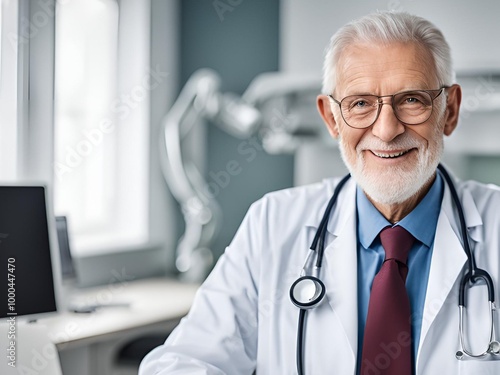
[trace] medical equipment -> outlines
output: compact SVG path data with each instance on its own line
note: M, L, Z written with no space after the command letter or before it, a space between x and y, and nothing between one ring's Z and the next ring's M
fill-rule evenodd
M160 149L163 153L161 160L162 172L172 194L179 203L181 207L185 223L185 231L177 246L176 257L176 266L186 280L199 281L205 278L213 263L213 258L210 245L219 230L221 212L216 200L212 194L207 194L206 185L202 174L191 158L182 151L182 141L195 126L201 117L213 121L228 132L238 136L246 137L253 132L259 120L260 115L258 111L236 96L219 93L220 79L216 73L208 69L203 69L196 72L187 82L176 101L163 119L163 137L160 137Z
M185 231L177 245L175 266L185 280L202 281L213 264L214 259L210 248L221 224L221 211L214 195L210 191L192 152L183 143L194 146L187 141L189 133L195 133L200 122L205 119L211 121L228 133L239 138L248 138L257 133L264 149L269 153L294 152L304 140L320 138L331 141L325 127L321 126L314 105L321 81L304 75L291 76L281 73L264 73L255 78L241 97L233 94L220 92L221 79L215 71L208 69L200 69L189 78L175 102L162 120L162 136L160 142L162 172L172 194L180 205L185 223Z
M453 201L458 213L464 250L467 256L467 271L462 277L459 288L459 326L460 348L456 353L456 359L461 360L467 357L474 358L479 358L489 355L500 355L500 344L495 338L494 312L496 308L494 298L494 286L490 275L484 270L477 267L470 246L468 233L462 206L452 180L445 168L440 164L438 168L449 187ZM312 243L300 276L292 285L290 289L290 296L292 303L300 309L298 324L296 357L298 374L303 375L304 328L306 312L320 304L326 293L326 288L320 277L320 272L324 252L326 231L328 220L342 188L351 175L346 175L336 186L334 193L327 206ZM489 336L489 341L487 347L482 353L476 354L466 348L464 332L465 328L464 321L466 313L466 288L481 280L487 285L491 322ZM314 252L316 255L316 262L313 267ZM312 268L312 273L308 275L307 270Z

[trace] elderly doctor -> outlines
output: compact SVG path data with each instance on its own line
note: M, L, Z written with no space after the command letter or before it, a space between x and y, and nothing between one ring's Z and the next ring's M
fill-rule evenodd
M443 150L443 137L451 135L457 125L462 90L454 81L449 47L441 32L426 20L409 14L384 12L366 16L343 27L332 37L324 63L323 94L317 97L317 107L332 137L338 139L341 155L352 176L349 180L331 179L317 184L270 193L251 206L235 237L198 293L191 310L162 346L155 349L144 358L139 371L140 375L193 374L310 374L371 375L500 374L499 345L495 340L498 317L490 300L497 298L500 260L500 191L497 187L450 179L445 169L438 166Z

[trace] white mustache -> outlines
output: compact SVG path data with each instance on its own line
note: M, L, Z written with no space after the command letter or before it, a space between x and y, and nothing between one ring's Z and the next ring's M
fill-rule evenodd
M356 147L356 151L359 152L366 150L371 150L384 151L388 152L395 151L408 150L414 148L418 148L422 146L422 141L414 138L406 132L400 135L391 142L385 142L375 137L371 138L364 138L360 141Z

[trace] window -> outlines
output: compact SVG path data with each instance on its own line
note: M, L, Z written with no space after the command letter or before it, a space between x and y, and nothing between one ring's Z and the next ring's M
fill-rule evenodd
M54 116L55 128L54 181L56 215L66 215L73 235L73 248L78 256L126 248L134 249L148 241L149 137L149 95L152 80L149 65L149 2L130 0L70 0L56 3L55 102Z
M18 57L17 32L18 6L17 2L0 0L0 111L1 115L0 128L0 180L13 180L16 178L18 133L17 120L17 113Z
M1 57L2 57L2 36L3 33L2 28L3 23L2 18L2 9L4 6L4 0L2 0L0 3L0 75L1 73L1 69L2 61Z

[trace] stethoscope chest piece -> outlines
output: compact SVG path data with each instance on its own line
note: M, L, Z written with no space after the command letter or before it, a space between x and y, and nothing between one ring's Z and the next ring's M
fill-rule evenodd
M495 341L491 341L489 345L488 352L492 354L496 355L500 354L500 344L498 341L494 340Z
M293 304L301 309L310 309L315 307L319 305L323 299L325 295L325 286L323 282L318 278L313 276L302 276L295 281L292 285L290 289L290 298Z

